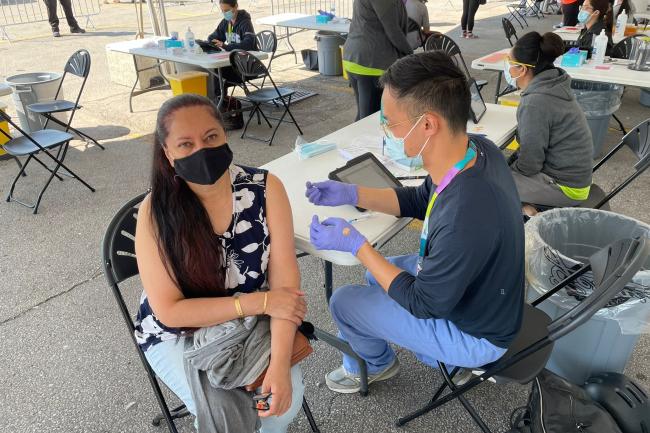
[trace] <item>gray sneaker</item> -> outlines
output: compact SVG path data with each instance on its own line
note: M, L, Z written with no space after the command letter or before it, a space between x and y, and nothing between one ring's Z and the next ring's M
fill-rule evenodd
M359 392L361 388L360 376L352 374L346 371L344 367L341 366L326 375L326 384L329 389L335 392L347 394ZM373 375L368 375L368 384L389 379L399 373L399 362L396 357L389 366L381 372Z

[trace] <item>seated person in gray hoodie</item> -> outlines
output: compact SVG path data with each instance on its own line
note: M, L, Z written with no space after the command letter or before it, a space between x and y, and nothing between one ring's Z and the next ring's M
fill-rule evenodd
M555 67L553 61L564 52L563 42L558 35L551 33L541 34L531 31L519 39L512 49L504 67L504 74L509 84L522 90L520 103L517 112L519 150L517 158L510 164L520 198L524 206L524 210L529 216L536 212L534 205L558 207L576 206L588 198L592 179L592 157L593 147L591 134L585 116L570 87L571 80L564 70Z

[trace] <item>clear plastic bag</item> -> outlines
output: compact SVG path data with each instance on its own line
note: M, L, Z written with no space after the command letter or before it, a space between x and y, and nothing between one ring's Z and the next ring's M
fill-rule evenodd
M636 220L615 213L598 210L575 208L563 208L545 212L531 219L526 225L526 274L528 285L528 299L534 299L542 295L574 272L595 252L618 239L642 236L650 237L650 226ZM603 308L596 313L597 318L616 320L623 334L650 333L650 257L642 269L637 273L630 283ZM591 293L594 286L592 274L590 271L544 302L551 302L567 311Z
M620 107L624 86L618 84L602 83L576 80L572 80L571 87L579 104L587 117L595 117L609 115L617 111Z

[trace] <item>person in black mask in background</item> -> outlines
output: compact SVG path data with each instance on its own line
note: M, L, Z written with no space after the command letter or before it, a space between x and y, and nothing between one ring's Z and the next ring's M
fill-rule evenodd
M184 94L166 101L158 113L151 178L151 192L143 201L138 213L135 245L138 267L144 291L139 310L135 335L151 367L162 380L185 404L190 412L196 415L196 407L183 366L184 341L198 328L208 327L244 317L270 315L271 357L260 393L272 393L270 410L260 414L262 433L283 433L301 407L304 386L299 365L290 364L296 329L307 313L295 254L291 210L282 182L265 170L235 165L218 110L212 102L198 95ZM250 407L242 407L241 411L251 411Z

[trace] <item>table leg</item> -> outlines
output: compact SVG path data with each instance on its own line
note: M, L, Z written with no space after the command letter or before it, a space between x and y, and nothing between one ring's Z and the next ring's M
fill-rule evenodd
M328 261L324 261L325 281L324 285L327 303L329 304L333 291L333 267L332 263Z
M494 103L497 104L498 104L498 102L500 94L500 88L502 76L502 72L500 70L498 73L497 80Z
M221 112L225 98L225 84L223 79L222 72L221 68L217 68L217 74L219 83L220 93L219 99L217 105L218 108Z

